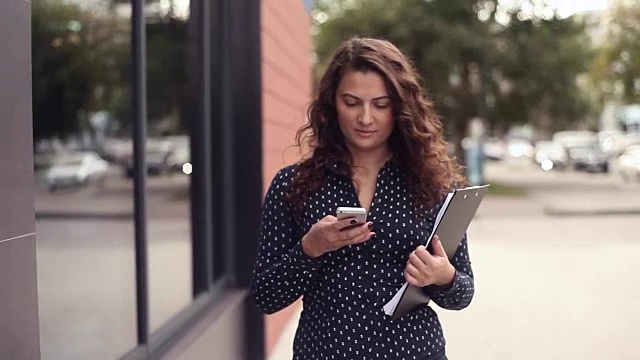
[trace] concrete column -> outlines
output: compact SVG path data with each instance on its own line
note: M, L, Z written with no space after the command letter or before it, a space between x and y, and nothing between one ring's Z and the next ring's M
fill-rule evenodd
M40 359L36 259L36 248L33 191L32 119L31 100L31 44L30 17L31 3L26 0L1 0L0 5L0 207L0 359L25 360Z

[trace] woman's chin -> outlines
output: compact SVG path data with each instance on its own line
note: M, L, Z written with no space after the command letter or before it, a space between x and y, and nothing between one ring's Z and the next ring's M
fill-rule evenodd
M365 140L361 139L353 142L348 146L350 150L358 152L373 152L385 147L385 145L373 139L369 140L369 139Z

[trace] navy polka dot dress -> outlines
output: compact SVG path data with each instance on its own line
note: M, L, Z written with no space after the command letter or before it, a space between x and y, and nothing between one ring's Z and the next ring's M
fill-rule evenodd
M313 224L327 215L334 215L338 206L359 206L359 200L351 179L328 169L326 184L308 199L303 221L299 224L295 222L291 210L284 202L284 196L296 170L296 165L289 166L279 171L271 183L263 205L260 245L254 270L252 289L257 304L266 313L278 312L303 296L303 309L294 342L294 359L444 359L445 340L441 326L435 311L426 305L396 320L392 320L383 312L383 307L405 282L403 272L410 253L429 237L438 208L433 209L421 217L414 216L409 194L402 180L402 174L397 162L392 158L378 173L375 194L366 220L373 222L376 235L365 243L347 246L314 259L307 257L301 249L301 239ZM465 236L452 262L457 271L453 284L447 289L429 285L423 289L439 307L452 310L462 309L470 304L474 291L473 278Z

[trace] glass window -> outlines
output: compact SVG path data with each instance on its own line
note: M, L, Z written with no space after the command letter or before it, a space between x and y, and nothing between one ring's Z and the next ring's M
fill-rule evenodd
M34 150L36 187L35 192L39 302L42 359L77 360L118 358L137 345L135 264L132 180L122 174L122 165L128 161L132 146L130 119L130 18L118 14L108 1L36 1L32 5Z
M193 300L191 221L191 177L192 169L190 151L189 120L192 115L188 106L187 37L189 18L189 0L174 1L168 6L163 6L164 2L159 2L156 7L148 3L147 18L147 136L146 152L147 174L147 207L149 314L150 331L154 331L178 312L190 304Z

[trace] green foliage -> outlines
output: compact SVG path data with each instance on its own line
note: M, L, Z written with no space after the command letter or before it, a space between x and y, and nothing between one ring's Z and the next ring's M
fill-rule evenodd
M515 124L529 123L539 130L552 131L569 127L584 120L590 109L583 94L576 84L576 77L584 71L590 55L584 33L584 26L571 19L560 20L539 1L530 2L544 11L538 15L526 15L521 8L511 8L498 14L494 1L486 0L407 0L390 2L382 0L349 0L335 1L317 0L315 13L317 66L315 74L320 74L337 46L347 38L356 35L378 37L390 40L412 59L418 71L423 77L425 88L435 101L451 140L458 144L465 134L467 123L472 117L479 116L486 119L494 133L503 133ZM512 19L509 23L502 25L493 20L492 16ZM484 12L484 21L480 20L479 12Z
M37 139L50 137L55 135L64 136L75 132L86 126L88 114L98 110L112 110L117 114L117 108L125 97L128 66L128 35L126 24L119 23L114 19L98 17L75 6L55 1L43 1L32 4L32 31L33 107L34 137Z
M69 29L68 25L79 18L78 8L66 6L49 6L39 3L34 3L32 17L32 35L33 95L34 134L36 138L44 137L59 133L68 133L76 129L78 112L86 102L89 89L89 85L85 76L79 71L77 59L84 55L79 44L81 40L78 33Z
M578 85L576 78L587 71L591 56L584 24L571 18L541 21L527 20L514 22L496 32L494 38L496 45L492 57L491 69L496 76L491 79L496 102L495 106L491 109L489 119L494 127L505 129L514 124L530 123L540 131L549 133L576 126L587 121L589 115L592 110L582 89ZM503 81L503 89L499 89Z
M513 197L523 197L527 196L527 191L525 188L517 186L505 184L499 182L495 182L490 180L489 182L490 186L487 194L488 196Z
M160 127L172 132L186 128L187 81L188 77L186 64L187 58L187 22L183 20L174 18L167 18L166 21L147 24L147 79L148 117L151 124L156 124L164 120L167 124Z
M33 106L34 138L39 139L73 134L88 127L88 117L95 111L107 111L111 118L111 131L127 133L130 129L131 111L131 19L119 17L113 12L97 13L56 0L42 0L33 3L32 10ZM162 122L168 123L162 128L172 132L185 127L187 72L187 20L167 16L147 23L147 87L148 115L151 132Z
M598 99L603 102L609 100L619 101L623 103L640 103L640 4L636 1L620 1L610 12L605 31L605 40L599 48L596 56L591 66L591 79L597 90Z

